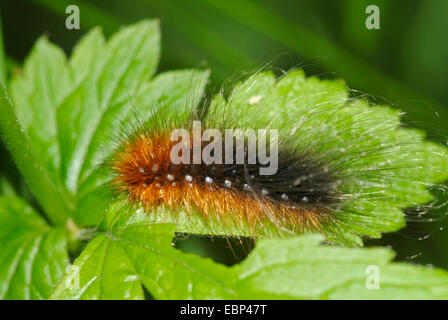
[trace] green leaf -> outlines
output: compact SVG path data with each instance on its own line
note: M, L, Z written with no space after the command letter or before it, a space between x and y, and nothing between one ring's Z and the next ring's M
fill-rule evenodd
M364 100L350 98L344 82L337 80L322 80L315 78L306 78L302 70L297 70L288 73L277 80L271 72L264 72L256 74L235 87L227 100L220 94L213 99L206 120L206 126L215 128L222 119L228 119L225 128L269 128L278 129L280 137L288 137L289 148L296 150L305 155L313 155L315 162L324 164L337 171L341 182L340 191L347 197L333 214L333 219L323 227L329 241L350 245L362 245L361 236L380 237L382 232L390 232L402 228L405 223L402 209L427 203L433 199L428 189L448 178L448 151L445 147L424 140L425 136L423 132L415 129L406 129L401 126L399 111L384 106L371 106ZM254 231L255 235L264 236L276 235L276 225L269 224L262 229ZM201 230L194 230L199 233L219 234L223 231L213 223ZM240 230L248 229L236 224L228 230L234 235L246 235ZM321 232L321 230L309 228L310 232ZM230 109L233 117L225 117Z
M227 286L229 271L223 266L214 263L209 259L204 259L192 254L185 254L173 248L171 244L175 226L167 224L155 224L148 219L148 215L141 211L132 213L122 207L120 202L110 209L97 234L73 264L79 271L79 287L68 286L70 273L65 276L52 294L51 299L143 299L143 284L156 299L213 299L233 296L235 292Z
M95 29L81 41L74 52L71 62L71 68L78 81L77 89L67 98L59 109L57 117L62 158L62 176L68 190L76 195L81 172L99 163L92 164L89 160L98 150L98 145L90 143L100 135L105 135L104 129L106 121L110 126L110 120L113 115L117 115L135 94L144 81L149 80L155 70L159 54L159 39L158 24L146 21L123 29L115 35L105 44L99 30ZM96 49L96 54L92 56L92 47Z
M448 177L448 154L445 147L425 141L422 131L401 128L399 112L388 107L370 106L363 100L349 98L344 82L336 80L320 80L316 78L306 78L302 71L298 70L289 73L278 80L269 72L256 74L234 88L228 99L218 94L212 101L205 121L206 127L247 128L278 128L281 136L290 138L290 147L305 154L313 154L317 162L330 165L338 169L342 183L341 193L355 196L342 202L333 214L333 219L324 224L324 230L309 227L308 232L325 232L329 241L350 245L362 245L362 235L377 238L384 232L390 232L402 228L405 222L402 209L431 201L432 197L427 188ZM217 220L204 221L200 214L188 214L184 211L157 208L151 213L158 217L153 221L176 224L176 231L197 234L273 237L288 235L274 223L268 220L254 228L249 228L246 222L232 219L234 213L230 212L227 224ZM142 110L142 119L148 119L153 112L162 111L164 119L168 121L173 118L185 118L190 109L183 107L197 104L185 103L189 86L186 80L181 81L184 85L178 87L180 98L176 104L177 95L176 90L170 90L174 78L182 78L181 74L167 73L159 76L142 87L135 97L136 105L149 105L155 107ZM98 169L91 174L80 193L80 209L75 218L85 224L94 224L100 221L103 211L112 195L110 190L100 188L101 184L108 180L107 173ZM98 145L109 145L114 142L105 137ZM203 87L201 86L193 96L200 97ZM111 127L120 128L118 122ZM184 78L192 75L186 71ZM224 118L227 122L222 124Z
M47 299L56 283L64 273L68 262L66 237L64 229L49 227L45 221L28 205L18 198L14 197L0 197L0 299Z
M236 281L238 288L250 287L254 290L258 290L271 294L285 295L296 298L317 299L446 299L448 295L448 273L445 271L400 263L390 263L395 254L388 249L372 248L365 249L353 248L344 248L331 246L319 245L324 237L313 235L283 240L263 240L257 243L256 248L242 264L235 267L238 277ZM375 268L378 272L379 289L375 289L366 285Z
M67 62L63 51L43 38L38 41L30 56L25 63L23 75L14 77L11 83L12 96L16 104L17 115L37 154L55 185L64 191L64 198L71 212L76 211L76 197L79 175L91 146L90 142L96 135L105 133L98 131L107 111L122 103L128 96L132 96L144 80L149 78L154 71L158 60L159 46L158 26L153 22L146 21L123 29L109 40L106 44L99 29L92 30L76 47L71 60Z
M10 86L11 96L15 104L15 109L17 117L21 123L26 134L29 138L38 157L51 178L57 185L60 184L60 178L57 171L60 163L60 153L57 138L56 111L58 107L69 93L71 88L70 81L70 76L65 55L62 49L50 43L46 38L42 37L36 43L30 55L25 62L22 75L13 77Z
M297 238L259 241L253 251L245 261L232 267L227 267L196 255L184 253L172 247L174 225L153 223L149 215L140 210L131 211L120 203L116 203L108 212L96 235L74 263L79 281L77 289L68 284L73 274L68 272L51 295L51 299L143 299L143 285L156 299L250 299L259 298L320 299L427 299L448 297L448 273L440 270L390 262L394 255L390 250L377 248L363 249L354 249L320 245L323 238L315 235L303 236ZM372 265L378 270L379 289L369 289L366 285Z

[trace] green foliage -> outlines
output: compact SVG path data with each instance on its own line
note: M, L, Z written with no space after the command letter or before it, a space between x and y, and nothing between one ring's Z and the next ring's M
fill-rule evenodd
M60 281L51 298L58 299L143 299L142 284L157 299L252 299L256 298L275 299L381 299L448 298L448 274L444 271L394 263L390 263L394 253L385 249L350 249L318 245L323 240L319 235L279 240L261 240L246 260L232 267L226 267L208 259L184 253L172 247L175 225L155 223L141 210L131 211L120 203L116 203L108 212L98 229L98 233L73 264L78 268L79 286L75 288L68 277L73 277L72 272ZM380 290L368 289L366 283L368 267L373 265L380 271Z
M154 297L161 299L182 299L219 298L230 297L235 294L234 290L225 283L230 279L225 267L191 254L185 254L171 246L174 229L174 225L162 224L154 224L143 211L129 212L118 203L111 208L98 229L98 233L85 249L73 265L79 267L79 274L80 284L78 289L67 288L67 282L64 278L61 283L56 289L52 298L99 299L143 299L142 283Z
M121 124L133 120L134 110L138 112L139 121L143 122L159 107L168 113L195 101L201 96L209 73L187 70L162 73L149 82L159 59L159 34L157 22L146 21L122 30L106 42L100 30L96 27L84 37L74 49L69 62L61 50L44 38L39 39L25 63L23 73L14 77L11 82L11 94L15 104L16 114L29 141L25 147L18 144L22 137L21 129L15 128L15 136L5 135L11 151L19 167L23 161L23 170L29 171L24 176L29 181L30 187L52 221L57 224L64 223L69 215L80 225L96 225L100 221L111 195L101 187L105 178L98 165L113 150L110 146L116 144L111 128L121 128ZM6 114L10 107L5 103L4 121L15 122L14 114ZM41 187L40 181L50 180L48 189L57 189L52 192ZM23 152L29 148L33 155ZM189 90L194 82L196 90ZM4 130L14 129L6 126ZM42 177L37 176L40 170Z
M68 263L66 232L63 228L52 228L28 205L18 198L12 197L0 197L0 241L1 245L0 256L0 299L44 299L48 298L53 287L62 276Z
M112 194L101 186L109 178L99 165L111 152L116 142L110 130L133 122L135 106L140 122L146 122L157 111L168 118L172 115L182 118L189 114L185 106L194 107L201 98L208 78L208 72L189 70L162 73L152 79L160 55L158 23L151 21L144 21L123 29L106 41L99 29L93 29L76 46L70 59L57 47L44 38L39 39L25 63L22 74L14 76L10 84L11 102L4 87L0 91L0 127L3 138L19 169L53 227L19 198L0 198L0 297L7 299L69 299L139 299L144 297L143 286L157 299L279 298L318 299L349 298L448 298L446 271L392 263L392 253L384 249L351 249L318 245L323 240L318 236L305 236L296 238L259 241L254 251L239 265L228 267L204 258L176 250L171 244L175 231L221 234L223 230L211 228L202 221L187 219L183 212L165 212L155 220L152 215L129 207L119 202L111 204ZM271 102L282 103L302 89L304 94L323 86L330 96L321 99L333 100L346 97L345 89L337 82L320 82L316 79L306 80L301 73L293 73L288 77L276 83L271 75L261 75L258 83L274 93ZM95 227L95 234L62 278L68 263L67 242L77 241L83 232L73 226L72 219L80 228ZM386 225L372 213L372 229L358 231L363 234L378 235L380 231L392 230L402 225L401 212L397 212L398 222ZM381 290L367 290L365 268L375 264L381 272ZM433 148L426 143L420 155L433 166L446 164L432 157ZM245 98L238 102L238 88L233 97L238 112L245 113ZM425 189L417 188L412 196L422 202L428 199ZM386 108L375 115L396 121L395 113ZM432 182L437 178L422 170L422 178ZM420 132L399 131L417 137L421 143ZM245 226L234 229L234 234L244 234ZM369 107L361 103L353 107L363 110ZM224 99L217 97L214 103L225 103ZM391 139L396 130L383 138ZM182 217L172 224L174 215ZM260 117L270 117L268 112Z

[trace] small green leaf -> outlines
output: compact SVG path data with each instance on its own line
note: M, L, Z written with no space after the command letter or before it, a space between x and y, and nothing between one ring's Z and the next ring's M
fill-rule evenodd
M14 197L0 197L0 299L47 299L56 283L65 272L68 261L65 230L58 228L51 228L46 223L31 207L18 198Z
M46 38L42 37L36 43L30 55L25 62L22 75L13 77L10 84L11 92L11 96L14 102L17 116L21 123L25 132L33 145L36 153L42 164L56 185L60 184L60 178L58 174L58 169L60 165L60 154L59 147L57 143L57 132L56 115L57 109L71 89L70 76L65 55L62 49L50 43Z

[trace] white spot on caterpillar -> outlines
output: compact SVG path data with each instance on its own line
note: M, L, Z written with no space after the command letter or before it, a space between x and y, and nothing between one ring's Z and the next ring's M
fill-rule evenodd
M191 175L187 175L186 174L185 179L187 182L192 182L193 181L193 177Z
M224 183L226 187L230 188L232 184L231 181L227 180L225 180Z
M212 184L213 183L213 179L211 177L207 177L206 176L205 181L207 184Z
M145 171L146 170L142 167L141 167L138 169L140 173L144 173Z
M158 165L156 164L155 163L152 167L152 171L154 172L158 171Z
M168 173L167 178L169 181L173 181L174 180L174 176L170 174L169 175Z

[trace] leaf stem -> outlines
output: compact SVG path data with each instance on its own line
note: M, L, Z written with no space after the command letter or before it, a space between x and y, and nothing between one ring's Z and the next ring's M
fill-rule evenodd
M34 195L44 210L49 220L56 225L65 225L70 212L61 190L54 185L41 165L28 139L24 133L22 127L17 118L11 101L4 86L0 84L0 133L5 144L12 156L17 166Z

